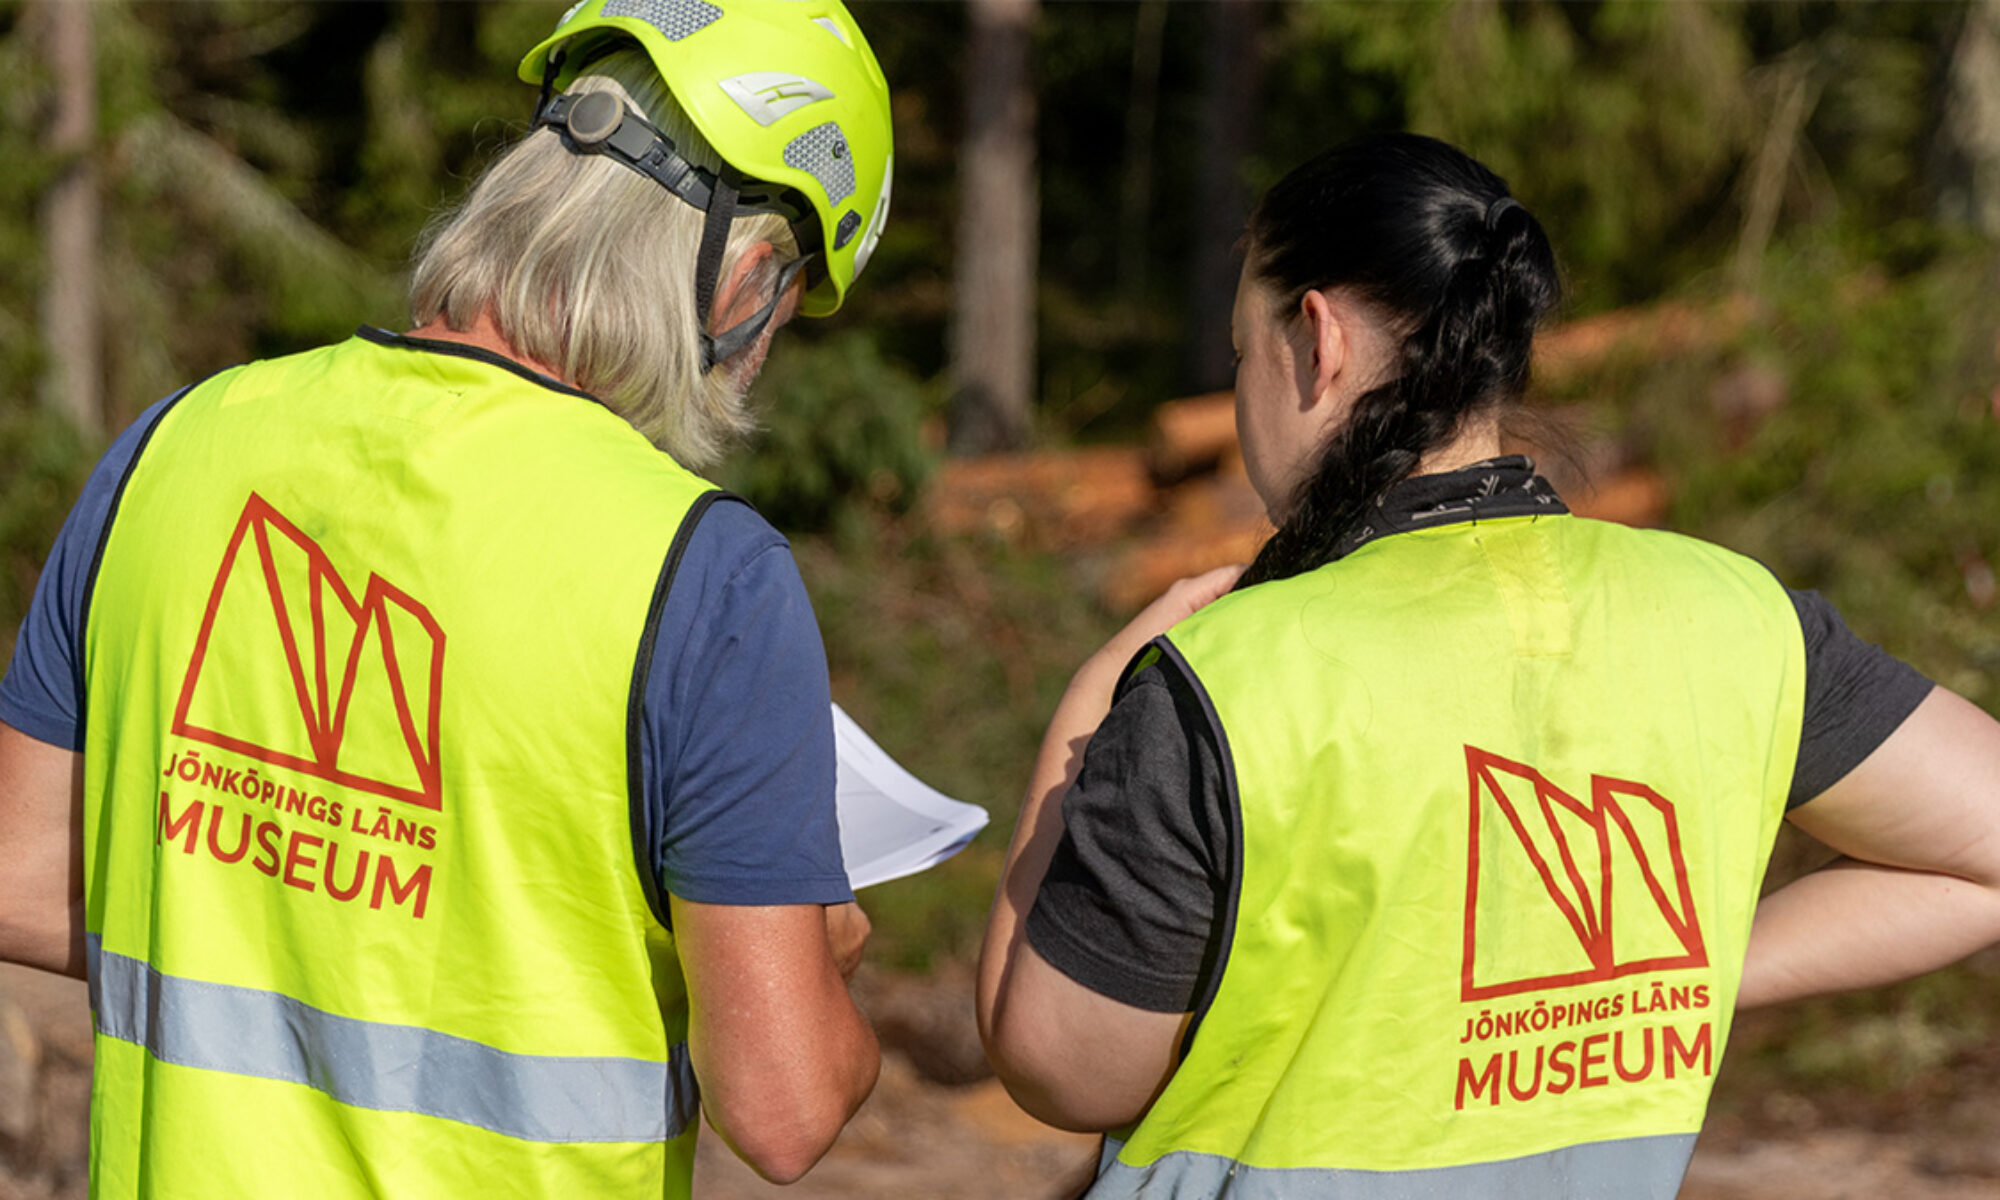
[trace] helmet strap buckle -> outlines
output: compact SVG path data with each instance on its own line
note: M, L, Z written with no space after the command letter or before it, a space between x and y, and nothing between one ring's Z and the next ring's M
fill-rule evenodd
M789 264L777 296L756 315L722 334L712 336L708 331L731 223L739 211L779 211L800 226L780 197L753 195L744 209L742 188L749 182L725 163L718 172L698 167L682 156L672 141L612 94L600 91L551 94L559 63L553 55L544 73L544 97L535 114L532 128L553 127L572 154L602 154L649 178L705 215L696 266L695 286L703 375L750 344L770 321L782 292L799 270L819 266L819 255L802 245L803 256Z

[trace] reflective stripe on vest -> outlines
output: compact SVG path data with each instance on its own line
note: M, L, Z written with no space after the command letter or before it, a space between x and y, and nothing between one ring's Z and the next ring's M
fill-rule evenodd
M1584 1144L1509 1160L1448 1167L1388 1172L1334 1168L1262 1168L1239 1164L1223 1157L1190 1152L1174 1152L1142 1168L1115 1161L1122 1143L1106 1138L1099 1179L1086 1194L1087 1200L1143 1196L1151 1200L1185 1200L1226 1196L1233 1200L1288 1200L1295 1197L1349 1200L1436 1200L1475 1196L1485 1200L1545 1200L1550 1196L1615 1198L1619 1200L1673 1200L1697 1140L1689 1134L1631 1138Z
M275 992L167 976L138 959L102 950L99 938L87 938L91 999L99 1033L144 1047L153 1058L176 1065L303 1084L356 1108L425 1114L534 1142L656 1142L678 1137L698 1112L698 1092L684 1041L673 1047L669 1061L522 1055L418 1027L373 1022L335 1015Z

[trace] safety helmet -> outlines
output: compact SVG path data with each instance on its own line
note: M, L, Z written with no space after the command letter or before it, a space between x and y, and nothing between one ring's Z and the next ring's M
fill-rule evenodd
M840 0L582 0L563 15L553 33L530 51L519 66L521 79L544 86L536 124L553 124L549 94L567 87L594 59L629 41L645 50L672 95L735 176L727 181L734 211L763 210L792 214L809 262L802 314L819 317L836 311L871 255L886 222L890 201L893 152L888 87L872 51ZM690 201L713 210L706 187L676 187L680 177L627 160ZM724 230L733 211L719 214Z

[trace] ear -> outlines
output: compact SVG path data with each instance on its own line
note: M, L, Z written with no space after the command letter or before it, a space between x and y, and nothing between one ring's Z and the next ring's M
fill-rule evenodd
M1349 345L1343 320L1347 310L1334 305L1322 290L1308 290L1300 300L1301 331L1310 337L1310 376L1307 395L1309 404L1317 404L1327 398L1341 372L1348 364ZM1300 353L1300 366L1308 366L1307 355Z
M757 294L748 282L759 267L776 253L772 242L759 240L747 246L718 285L707 328L711 335L718 335L755 315L770 297Z

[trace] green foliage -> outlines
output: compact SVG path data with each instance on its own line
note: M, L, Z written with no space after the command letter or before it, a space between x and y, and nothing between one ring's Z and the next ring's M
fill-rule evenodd
M1302 5L1291 8L1282 79L1307 107L1311 90L1349 65L1363 79L1388 80L1400 104L1374 107L1384 125L1400 125L1459 144L1508 179L1556 237L1583 307L1600 307L1649 295L1715 254L1715 240L1685 236L1710 218L1748 144L1753 107L1748 90L1749 55L1732 10L1705 5L1616 0L1594 5L1431 3ZM1307 154L1290 145L1257 163L1258 183L1265 187ZM1323 146L1359 128L1319 132Z
M2000 321L1991 253L1982 248L1946 256L1919 273L1889 279L1824 249L1780 256L1769 275L1769 311L1725 357L1750 355L1789 376L1789 399L1741 449L1729 454L1716 412L1687 403L1693 388L1639 384L1629 415L1652 436L1680 487L1674 524L1760 557L1790 584L1824 591L1863 636L1882 642L1945 685L1993 708L2000 699L2000 629L1993 621L1990 564L2000 559L2000 420L1992 404L2000 374L1993 357L1992 331Z
M1722 1112L1784 1108L1796 1109L1796 1124L1816 1124L1820 1105L1837 1104L1850 1122L1889 1125L1936 1112L1937 1097L1978 1067L1996 1031L1992 998L2000 982L2000 959L1989 951L1954 969L1886 988L1742 1015L1719 1074L1714 1109Z
M33 316L44 273L40 232L35 219L40 196L55 176L57 164L39 141L26 134L37 126L47 81L45 71L20 37L0 37L0 153L6 154L7 169L0 172L0 213L12 214L0 223L0 413L33 402L40 363L39 333Z
M902 511L914 501L933 466L933 455L921 444L925 421L938 409L933 389L882 357L870 335L855 331L816 341L795 341L778 345L756 385L764 428L752 447L736 455L722 473L723 483L752 501L769 520L786 530L821 530L839 523L852 507Z
M11 656L14 632L26 615L38 576L64 517L86 478L91 458L90 449L67 421L54 413L31 410L0 412L0 670Z

